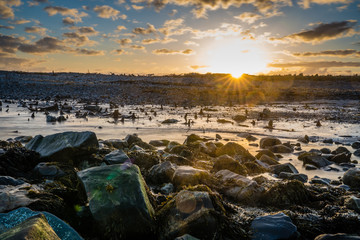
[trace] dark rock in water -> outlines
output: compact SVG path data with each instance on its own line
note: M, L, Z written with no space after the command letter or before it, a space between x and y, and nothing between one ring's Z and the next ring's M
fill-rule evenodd
M188 166L178 166L175 171L173 176L172 183L179 189L180 187L188 185L193 186L200 184L206 184L206 183L210 178L210 173L205 170L203 170L195 168Z
M286 163L282 164L271 166L271 170L273 173L278 175L282 172L292 173L297 174L298 172L298 170L290 163Z
M269 165L279 165L279 162L277 161L273 158L269 156L264 154L264 155L261 156L259 160L262 162L263 162Z
M153 166L149 171L148 177L148 181L151 183L158 184L167 183L171 182L174 174L177 167L177 165L172 163L168 161L164 161L166 162L163 162Z
M308 180L308 176L304 174L294 173L285 172L280 172L279 177L279 178L283 179L292 180L297 180L301 182L306 183Z
M226 155L233 156L238 155L242 157L247 160L255 160L255 157L250 154L244 147L236 143L232 142L228 142L223 146L217 149L216 152L216 156Z
M358 198L354 196L350 196L349 198L345 200L345 206L350 209L355 211L356 212L360 214L360 198Z
M273 152L274 153L289 153L293 152L293 149L289 147L282 144L277 144L279 145L276 145L269 147L269 150Z
M278 138L274 137L265 137L260 140L260 148L268 148L275 145L282 144L282 143Z
M213 239L220 226L218 215L220 215L216 209L224 207L220 206L213 205L216 204L221 204L220 202L215 200L208 192L202 191L194 191L182 190L160 210L159 214L160 228L160 234L159 239L173 239L186 233L201 239Z
M221 140L222 138L220 134L216 134L216 139Z
M304 153L298 156L299 161L300 160L303 161L303 164L310 164L315 166L319 168L324 167L328 165L333 164L325 158L315 153Z
M0 234L0 239L6 240L15 239L30 239L53 240L61 240L56 234L49 224L45 216L40 213L39 215L33 216L27 219L23 222L16 226Z
M117 150L115 150L106 155L105 154L104 161L109 165L116 164L120 164L130 160L126 153L123 150L119 149Z
M351 156L353 154L349 153L341 152L343 153L340 153L332 157L331 160L332 161L338 164L342 163L346 163L350 162Z
M333 144L333 139L326 139L322 141L324 142L323 143Z
M159 147L166 146L170 143L169 142L168 140L152 140L148 143L156 147Z
M353 154L358 157L360 157L360 149L356 150Z
M139 169L136 165L128 164L115 165L95 167L78 172L78 175L84 184L89 200L89 207L92 215L106 238L111 238L115 239L120 238L128 239L151 238L154 228L154 211L151 205L146 192L146 184L141 174Z
M201 240L198 238L196 238L188 234L184 234L186 235L183 235L174 239L175 240Z
M85 155L85 156L89 156L99 147L96 135L92 132L87 131L85 132L67 132L59 133L51 135L44 137L40 135L35 136L26 146L27 149L32 150L39 153L42 158L48 159L52 161L56 161L74 163L78 163L80 158Z
M313 153L317 155L321 155L322 154L321 150L317 149L311 149L309 152L309 153Z
M308 170L317 170L318 168L316 166L309 164L305 164L305 169Z
M323 234L318 236L313 240L360 240L360 236L350 235L348 235L343 233L339 233L337 234Z
M290 239L296 239L297 235L298 235L297 231L297 227L294 225L289 217L283 213L279 213L277 214L257 217L251 222L252 239L257 240L267 240Z
M305 137L301 137L296 140L300 142L302 143L306 143L305 144L309 143L310 139L309 139L308 135L303 136Z
M227 155L222 155L216 159L212 170L213 172L217 172L224 169L227 169L235 173L246 176L247 175L247 171L245 167L238 162L238 161Z
M331 152L332 151L328 148L324 148L320 149L321 153L324 154L330 154Z
M247 118L247 116L243 115L235 115L233 118L234 121L238 122L242 122L246 120Z
M68 120L62 115L58 117L57 116L56 121L61 122Z
M352 168L345 172L343 176L343 183L351 187L352 188L356 189L360 189L360 169L356 168Z
M285 182L277 182L272 186L263 194L262 199L262 203L268 206L278 207L279 208L287 206L296 205L301 205L307 203L311 200L311 195L309 191L305 188L304 184L296 180Z
M16 186L21 185L25 183L23 180L12 178L14 177L6 176L0 176L0 185L7 185Z
M326 185L330 185L331 180L326 178L320 178L315 176L315 177L310 180L310 183L315 184Z
M30 218L30 217L37 216L41 213L45 216L48 223L60 239L65 240L80 240L82 239L78 233L71 227L63 221L54 215L47 212L39 212L33 211L28 208L23 207L7 213L0 213L0 231L1 233L18 225ZM38 239L37 237L33 239Z
M46 117L46 122L56 122L57 120L58 119L54 116L48 115Z
M235 200L239 202L250 204L255 204L258 200L264 191L263 187L259 185L254 181L241 175L234 173L228 170L221 170L214 175L219 181L221 183L221 187L220 191L224 192L224 195Z
M275 154L271 151L267 149L263 149L262 151L261 149L255 157L258 159L260 159L262 155L266 155L276 160L278 160L277 156L275 156Z
M100 110L100 106L94 105L85 105L84 108L84 110L86 110L94 112L99 112Z
M350 151L345 147L340 146L340 148L339 146L336 150L332 151L332 154L337 155L335 154L346 153L350 153Z
M352 145L352 148L356 149L360 149L360 142L358 141L353 143L352 143L351 147Z
M167 119L163 121L162 124L172 124L177 123L180 121L176 119Z

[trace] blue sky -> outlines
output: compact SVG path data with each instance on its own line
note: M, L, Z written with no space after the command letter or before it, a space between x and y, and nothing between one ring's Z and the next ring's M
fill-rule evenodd
M254 74L299 74L344 74L348 75L360 73L360 1L352 0L222 0L211 1L201 0L115 0L110 1L78 0L64 0L60 1L44 0L0 0L0 69L7 70L38 71L59 71L115 73L152 73L159 74L197 72L219 72L239 75L243 73Z

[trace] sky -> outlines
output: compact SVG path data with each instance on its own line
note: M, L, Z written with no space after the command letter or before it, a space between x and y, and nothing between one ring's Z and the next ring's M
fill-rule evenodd
M193 72L206 73L229 73L236 77L242 74L290 74L349 75L360 74L360 0L191 0L31 0L0 0L0 70L9 70L51 72L89 72L125 74L177 74Z

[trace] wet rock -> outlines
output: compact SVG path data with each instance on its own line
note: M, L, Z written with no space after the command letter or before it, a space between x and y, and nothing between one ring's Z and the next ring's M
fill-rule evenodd
M285 172L280 172L279 177L279 178L283 179L292 180L297 180L301 182L306 183L308 180L308 176L304 174L294 173Z
M349 198L345 200L345 203L344 203L347 208L353 210L358 213L360 214L360 198L358 198L354 196L350 196Z
M356 150L353 154L358 157L360 157L360 149Z
M353 142L351 146L352 146L352 148L356 149L360 149L360 141L356 141L358 142Z
M161 147L166 146L170 143L169 142L168 140L152 140L148 143L151 144L153 146L157 147Z
M339 234L323 234L318 236L313 240L360 240L360 237L358 236L350 235L342 233L337 233Z
M255 204L256 202L264 191L263 187L259 185L254 181L241 175L234 173L228 170L221 170L216 173L215 176L221 183L221 187L220 191L224 192L224 195L233 199L240 202L251 204Z
M242 115L235 115L233 118L234 121L238 122L242 122L246 121L247 117L248 116Z
M173 184L169 183L164 184L162 187L161 186L160 192L166 195L170 194L170 193L174 192L175 189Z
M100 106L94 105L85 105L84 108L84 110L86 110L94 112L99 112L100 110Z
M117 165L94 167L78 172L78 175L84 184L89 200L89 206L91 213L106 238L149 238L153 235L154 221L153 223L154 211L149 201L146 191L146 184L141 174L139 169L136 165L128 164L121 164Z
M193 186L200 184L205 184L208 180L210 178L210 174L206 171L204 170L198 169L188 166L178 166L175 171L173 177L172 182L178 189L179 187L188 185Z
M184 157L178 155L172 154L167 155L164 159L166 161L168 161L180 166L183 165L192 165L193 163L192 161Z
M125 141L129 144L127 145L130 146L139 142L143 142L141 138L137 136L139 135L135 134L129 134L125 137Z
M18 136L20 137L15 137L14 140L17 141L22 142L20 143L25 143L29 142L32 138L32 136Z
M304 165L309 164L313 165L319 168L327 166L331 164L333 164L325 158L315 153L310 153L306 152L298 156L298 159L302 161Z
M342 153L350 153L350 151L345 147L340 146L340 148L339 146L336 150L332 151L332 154L336 155Z
M316 166L309 164L305 164L305 169L308 170L317 170L318 168Z
M260 140L260 148L268 148L272 146L282 144L282 143L278 138L274 137L265 137Z
M215 172L217 172L224 169L227 169L235 173L246 176L247 174L247 172L246 167L245 167L238 162L238 161L227 155L223 155L217 158L216 158L212 171Z
M282 144L277 144L279 145L276 145L269 147L269 150L273 152L274 153L289 153L293 152L293 149L289 147Z
M302 143L306 143L305 144L309 143L310 139L309 139L308 135L303 136L305 137L301 137L296 140L300 142Z
M297 227L294 225L289 217L283 213L280 213L272 215L268 215L257 217L251 222L252 239L257 240L267 240L288 239L296 239L297 235L298 235L297 231Z
M27 239L60 240L60 239L51 227L48 222L46 218L43 214L38 214L40 215L33 216L27 219L18 225L0 234L0 239L6 240L15 239Z
M21 185L25 183L24 181L20 179L16 179L12 177L8 176L0 176L0 185L7 185L16 186Z
M193 154L191 150L187 146L183 145L179 145L172 147L169 152L172 154L175 154L186 158L191 159L193 158Z
M148 181L151 183L158 184L167 183L171 182L174 174L177 167L177 165L172 163L168 161L166 161L155 165L149 170Z
M293 180L285 182L277 182L270 187L262 196L262 203L266 205L281 208L287 206L295 205L296 204L301 205L310 201L311 199L311 195L309 191L305 188L304 184L296 180Z
M342 152L343 153L339 153L331 158L331 162L332 161L338 164L342 163L346 163L350 162L352 153L348 153Z
M275 154L271 151L267 149L262 149L264 150L260 150L255 157L258 159L262 158L261 157L261 156L266 155L276 160L278 160L277 156L275 156Z
M188 234L184 234L186 235L183 235L179 237L175 238L175 240L201 240L199 239L194 237Z
M160 228L160 234L159 239L173 239L186 233L201 239L213 239L219 227L220 227L216 209L212 198L208 192L200 191L194 191L182 190L160 210L159 214Z
M246 140L250 142L258 140L257 139L257 138L251 135L250 135L246 137ZM257 145L258 147L258 144Z
M150 150L156 150L156 148L152 145L142 141L139 141L130 145L129 146L130 150L131 149L135 146L139 147L143 149Z
M59 133L51 135L44 137L40 135L35 136L26 146L27 149L32 150L39 153L42 158L49 159L52 161L57 161L73 163L78 163L80 157L88 156L94 152L98 147L98 143L96 135L92 132L87 131L85 132L67 132Z
M35 167L33 171L36 176L40 178L53 179L57 177L60 177L65 175L65 174L58 166L50 164L44 163L46 162L41 162Z
M129 152L129 157L132 163L136 164L140 169L142 173L142 174L146 176L151 167L157 164L161 161L161 157L155 152L151 151L131 151L133 152Z
M179 122L179 120L175 119L167 119L163 121L162 120L162 124L174 124Z
M343 176L343 183L351 187L352 188L356 189L360 189L360 169L356 168L352 168L345 172Z
M47 115L46 118L46 122L56 122L57 120L57 118L56 117L51 115Z
M333 139L325 139L324 138L323 143L333 144Z
M181 144L175 141L170 141L167 146L165 150L165 151L169 152L172 148L176 146L181 145Z
M270 156L264 154L264 155L261 156L259 160L262 162L267 164L271 166L272 165L277 165L280 163L274 159L275 158L269 157Z
M104 140L104 144L105 144L110 147L113 147L117 149L121 149L128 148L129 146L128 142L126 140L116 139L110 139L105 141Z
M16 208L21 207L27 206L31 203L35 201L34 199L30 199L27 195L29 190L33 188L29 185L31 184L23 183L25 184L18 185L12 186L14 185L0 185L0 212L4 212L12 210Z
M263 162L256 160L253 162L246 162L243 164L246 168L249 175L257 175L266 172L268 169L268 165L263 163Z
M216 147L215 143L211 142L201 142L199 146L201 152L206 153L206 154L214 157L216 156L216 152L217 146Z
M219 147L216 151L216 156L226 155L233 156L238 155L243 157L244 159L249 160L255 160L255 157L250 154L244 147L236 143L232 142L229 142L224 145L225 146Z
M282 164L271 166L271 171L275 174L279 175L282 172L284 172L296 174L298 173L298 170L290 163L286 163Z
M105 154L104 161L109 165L116 164L120 164L130 160L126 153L123 150L119 149L117 150L115 150L106 155Z
M216 134L216 139L221 140L222 138L220 134Z
M310 180L310 183L315 184L326 185L330 185L331 180L326 178L321 178L316 176Z
M332 151L328 148L321 148L320 150L322 154L330 154L331 152Z

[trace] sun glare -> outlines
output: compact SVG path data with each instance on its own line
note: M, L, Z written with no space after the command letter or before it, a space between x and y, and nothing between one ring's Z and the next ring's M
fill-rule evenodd
M233 40L218 40L216 44L211 45L208 50L206 59L204 59L208 67L207 70L211 72L218 73L230 73L234 78L238 78L245 74L257 74L265 71L267 63L267 55L265 50L262 46L256 45L255 41L247 40L231 39Z

